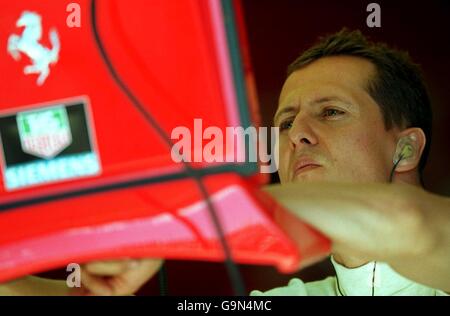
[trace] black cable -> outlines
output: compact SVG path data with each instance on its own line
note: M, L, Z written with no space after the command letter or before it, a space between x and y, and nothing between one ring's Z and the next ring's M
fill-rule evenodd
M376 270L377 260L376 262L375 260L373 269L372 282L372 296L375 296L375 276Z
M181 159L186 173L190 178L194 179L207 205L207 208L220 241L225 257L224 263L233 287L235 294L241 296L245 296L245 286L239 270L232 257L231 252L225 237L224 232L216 211L202 180L202 175L188 164L184 159ZM104 62L112 78L122 92L126 95L133 105L143 117L146 121L157 133L162 140L168 145L169 149L174 145L163 129L137 98L123 81L113 65L106 51L97 28L97 11L96 0L91 0L91 21L94 38L102 59Z
M377 261L375 261L372 273L372 283L371 296L375 296L375 279L376 269ZM338 276L336 275L337 288L339 293L341 296L345 296L341 290L339 282Z
M392 183L394 174L395 174L395 171L399 163L400 163L404 156L403 154L400 154L397 160L394 164L391 170L389 177L389 183ZM375 296L375 278L377 262L376 260L374 263L372 279L372 296Z
M403 158L403 154L400 154L398 159L394 164L391 170L389 178L389 183L392 183L393 179L394 173L398 165Z
M345 296L341 290L340 288L339 279L337 273L336 274L336 279L337 287L338 291L341 296Z
M400 154L400 155L397 161L396 160L391 170L389 177L389 183L392 183L394 174L397 167L400 162L403 158L403 154ZM372 296L375 296L375 277L377 261L375 261L374 264L372 279ZM337 274L336 275L337 287L338 291L341 296L344 296L340 288L339 280Z

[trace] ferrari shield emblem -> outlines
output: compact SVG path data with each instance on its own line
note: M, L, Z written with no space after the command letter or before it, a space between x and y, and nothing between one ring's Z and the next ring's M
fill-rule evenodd
M45 159L52 159L70 145L72 141L72 135L65 106L57 106L36 111L22 112L17 114L17 123L22 150L26 153Z

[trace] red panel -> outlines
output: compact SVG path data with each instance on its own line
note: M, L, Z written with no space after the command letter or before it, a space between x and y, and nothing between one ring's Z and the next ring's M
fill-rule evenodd
M194 179L180 179L62 199L5 210L0 214L0 281L56 267L67 263L122 256L153 257L200 260L223 260L223 255L202 196ZM23 54L20 61L15 61L3 46L0 50L0 116L54 104L64 100L85 99L93 149L99 156L102 171L98 175L46 184L15 190L6 190L4 180L6 158L2 156L2 176L0 180L0 205L53 194L66 193L119 182L182 171L183 165L175 163L171 158L169 148L113 81L95 43L90 16L90 1L80 0L82 23L81 28L69 28L66 23L66 3L59 1L26 0L18 2L8 1L3 3L0 21L0 43L7 43L12 33L23 36L24 28L16 28L16 21L26 9L42 16L42 38L38 43L50 49L49 31L53 28L57 30L61 45L58 62L50 67L50 74L41 87L36 84L37 75L25 75L23 69L33 61ZM169 136L174 127L185 126L193 131L194 118L203 118L203 127L216 126L222 129L240 124L235 94L225 87L233 87L225 35L216 22L219 2L191 0L176 1L156 0L134 0L133 5L121 0L98 0L98 29L106 50L118 74ZM221 219L234 257L238 262L275 265L282 271L291 272L297 267L300 256L297 247L276 225L269 210L275 205L256 188L267 179L255 174L248 179L232 174L208 176L205 184ZM321 253L328 250L328 242L309 228L301 226L309 244ZM249 60L245 59L245 73L249 89L253 84ZM256 98L249 97L250 103L256 112ZM315 252L308 250L306 256Z

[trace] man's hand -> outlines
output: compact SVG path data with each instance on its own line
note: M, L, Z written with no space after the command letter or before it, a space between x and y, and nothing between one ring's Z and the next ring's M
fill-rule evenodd
M450 199L427 192L420 188L403 184L370 183L365 184L335 183L306 183L297 182L280 185L265 186L265 191L272 195L288 212L314 227L326 236L332 241L333 253L345 254L347 258L345 265L350 266L357 266L354 262L361 264L374 260L386 262L402 275L419 283L448 292L450 288L450 251ZM283 221L279 225L283 228Z
M433 232L423 222L418 200L428 198L423 190L412 186L375 183L360 184L342 183L303 183L298 182L281 185L272 185L264 189L269 193L291 213L314 227L332 240L333 244L333 252L350 254L355 257L371 260L387 261L393 258L421 255L426 251Z
M129 259L123 259L125 260L89 262L81 267L81 278L82 288L74 290L73 295L131 295L138 291L140 287L144 285L160 268L163 261L155 259L141 259L137 260Z

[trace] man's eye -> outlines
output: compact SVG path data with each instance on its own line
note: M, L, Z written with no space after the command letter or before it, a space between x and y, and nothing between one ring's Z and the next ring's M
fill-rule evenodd
M286 120L280 123L280 131L285 131L283 130L290 129L292 126L293 120L291 119L287 120Z
M333 117L335 116L344 114L346 112L340 111L342 110L332 109L326 109L325 111L324 109L322 116L325 117Z

